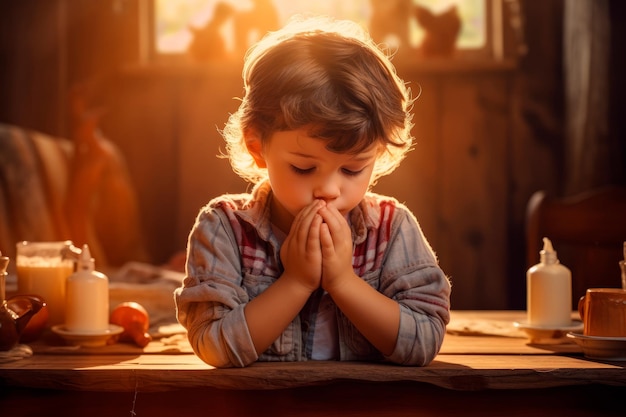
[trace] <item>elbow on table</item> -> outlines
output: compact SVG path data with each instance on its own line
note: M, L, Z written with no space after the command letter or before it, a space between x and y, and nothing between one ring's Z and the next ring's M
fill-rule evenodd
M228 360L224 355L220 355L213 351L208 349L193 347L194 353L204 362L208 365L217 368L232 368L237 366ZM242 365L238 367L243 367Z
M238 355L235 350L226 345L224 339L216 340L210 336L212 335L202 332L190 332L188 335L190 344L195 354L205 363L216 368L241 368L249 366L257 360L257 357L249 357Z
M426 366L430 364L438 354L442 346L446 330L446 320L435 316L416 316L406 308L402 308L401 313L400 328L396 345L393 353L386 359L399 365L412 366Z
M439 349L423 346L418 343L415 348L411 353L401 357L393 356L393 355L387 358L390 361L398 365L410 367L423 367L428 365L434 360L438 353Z

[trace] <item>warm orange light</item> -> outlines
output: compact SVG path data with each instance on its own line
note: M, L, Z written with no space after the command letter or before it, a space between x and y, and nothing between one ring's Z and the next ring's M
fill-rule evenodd
M284 24L293 14L323 14L343 19L349 19L367 26L372 8L372 3L378 0L318 0L313 2L307 0L155 0L156 45L157 53L173 54L186 51L192 40L192 32L189 27L200 28L206 25L213 18L216 5L221 2L229 4L239 13L249 12L256 6L268 3L275 9L279 24ZM482 48L486 42L486 0L420 0L418 4L427 7L437 14L455 3L464 22L457 45L460 49ZM234 47L234 24L228 21L220 30L227 48L231 51ZM424 33L414 20L410 20L410 46L418 46ZM248 39L251 43L264 34L258 32L253 39ZM263 17L257 17L257 21L263 21ZM405 0L409 2L418 3L413 0ZM387 0L382 0L384 6Z

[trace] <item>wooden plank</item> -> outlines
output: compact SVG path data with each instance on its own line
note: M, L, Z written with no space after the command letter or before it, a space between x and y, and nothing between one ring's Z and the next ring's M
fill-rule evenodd
M507 77L485 77L451 79L444 84L442 94L445 105L442 109L441 164L441 187L443 191L441 205L441 235L439 250L442 264L451 276L453 286L452 301L453 308L464 309L480 308L495 309L506 307L506 252L501 249L507 245L507 223L506 219L508 175L507 169L508 99Z
M414 127L412 131L415 141L414 148L397 169L391 175L381 178L373 189L376 192L394 197L406 205L416 217L427 239L437 253L438 241L438 216L440 192L439 179L439 164L438 151L440 147L440 98L439 94L440 86L435 80L428 78L422 78L415 74L409 72L407 80L414 96L418 95L413 108L413 119Z
M450 354L481 355L540 355L565 354L582 355L582 349L574 343L564 340L553 343L533 344L526 338L502 337L474 336L464 336L446 335L442 348L439 355L446 355Z
M209 387L228 389L277 389L303 387L347 380L383 383L402 381L424 382L445 388L459 390L494 389L525 389L597 383L626 386L626 373L622 364L594 362L575 357L551 355L441 355L428 367L406 367L382 364L343 362L258 363L246 368L228 369L215 369L203 363L193 355L169 356L150 355L124 358L117 356L57 356L42 360L28 359L16 362L10 367L3 365L0 375L0 385L55 389L114 391L153 391L188 388Z

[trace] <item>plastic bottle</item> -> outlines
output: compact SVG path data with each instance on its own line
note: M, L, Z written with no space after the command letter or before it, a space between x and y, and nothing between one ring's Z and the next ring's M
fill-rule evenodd
M543 237L544 248L540 253L540 262L527 270L527 319L530 326L556 329L571 326L572 301L571 276L571 271L560 263L550 240Z
M76 272L67 279L66 286L66 321L65 326L67 331L79 334L100 334L109 330L109 290L108 277L100 272L95 271L95 262L90 253L88 246L85 244L78 260Z

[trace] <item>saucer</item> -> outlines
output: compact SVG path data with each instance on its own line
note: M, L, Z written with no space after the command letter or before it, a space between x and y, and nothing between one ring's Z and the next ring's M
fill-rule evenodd
M110 338L123 332L123 327L114 324L110 324L107 330L92 333L80 332L74 332L70 331L63 325L57 325L52 327L52 331L62 337L69 345L79 345L85 347L98 347L105 346Z
M620 361L626 361L626 337L607 337L587 336L580 333L569 332L566 337L573 339L583 350L585 357L592 359Z
M548 326L537 326L531 325L526 322L514 322L515 327L526 332L532 343L562 343L567 336L568 332L579 331L583 330L583 322L578 320L573 320L569 325L556 327Z

